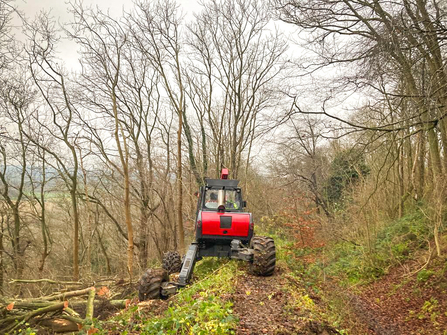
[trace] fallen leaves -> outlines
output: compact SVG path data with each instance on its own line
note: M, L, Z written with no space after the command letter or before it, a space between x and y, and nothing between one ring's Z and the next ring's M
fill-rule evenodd
M106 298L110 298L110 290L105 286L104 286L100 288L98 292L97 291L98 296L102 296Z

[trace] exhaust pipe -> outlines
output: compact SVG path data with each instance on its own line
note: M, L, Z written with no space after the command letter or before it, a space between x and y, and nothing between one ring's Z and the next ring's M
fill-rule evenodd
M223 190L219 190L218 193L218 212L225 212L225 191Z

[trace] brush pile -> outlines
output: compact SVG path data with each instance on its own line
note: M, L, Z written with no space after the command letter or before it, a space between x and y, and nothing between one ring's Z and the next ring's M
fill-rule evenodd
M130 291L129 287L133 285L120 281L98 286L97 285L76 289L63 289L59 292L44 296L21 299L12 299L0 298L0 334L10 333L10 334L22 332L29 327L40 327L45 328L51 332L69 332L78 331L82 329L90 329L94 318L105 318L121 309L126 308L131 303L131 299L121 299ZM12 281L11 283L16 285L35 284L41 283L63 285L73 288L73 285L82 286L82 283L52 281L47 279L41 279L36 281L30 280Z

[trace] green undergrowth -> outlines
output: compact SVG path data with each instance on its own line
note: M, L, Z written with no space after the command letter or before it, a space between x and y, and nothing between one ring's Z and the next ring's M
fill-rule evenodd
M425 216L420 212L414 212L385 226L376 236L368 248L365 242L358 246L353 243L345 242L337 244L332 248L329 257L327 271L328 275L340 277L342 283L351 285L356 284L367 283L378 279L387 273L390 268L403 263L409 260L419 251L427 248L427 241L432 238Z
M117 316L103 324L94 325L99 329L99 334L108 334L112 332L124 334L136 333L141 334L233 334L237 324L237 319L233 315L233 304L226 298L234 291L237 277L240 272L238 262L208 258L197 263L194 274L194 282L174 296L168 304L167 308L159 314L154 314L146 309L138 306L131 307L124 313Z
M235 328L237 320L232 314L232 303L224 298L225 296L233 292L235 287L235 279L238 274L238 264L235 262L221 261L214 259L204 259L197 267L195 274L196 278L196 282L184 289L175 297L175 301L171 304L163 315L143 323L141 327L142 334L231 334Z
M430 229L423 214L419 212L414 212L385 226L369 243L365 241L343 241L329 244L322 248L293 250L293 257L289 261L289 265L303 276L309 285L314 285L318 282L333 278L343 286L349 286L361 284L366 284L379 278L386 274L390 268L411 259L419 251L427 248L427 242L431 237Z

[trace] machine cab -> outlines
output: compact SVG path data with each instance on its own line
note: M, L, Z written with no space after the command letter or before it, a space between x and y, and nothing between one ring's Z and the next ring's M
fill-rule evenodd
M234 188L231 186L223 186L218 183L213 183L213 180L207 180L207 186L205 187L202 206L202 210L224 212L222 211L229 212L242 211L243 205L242 197L240 188Z

